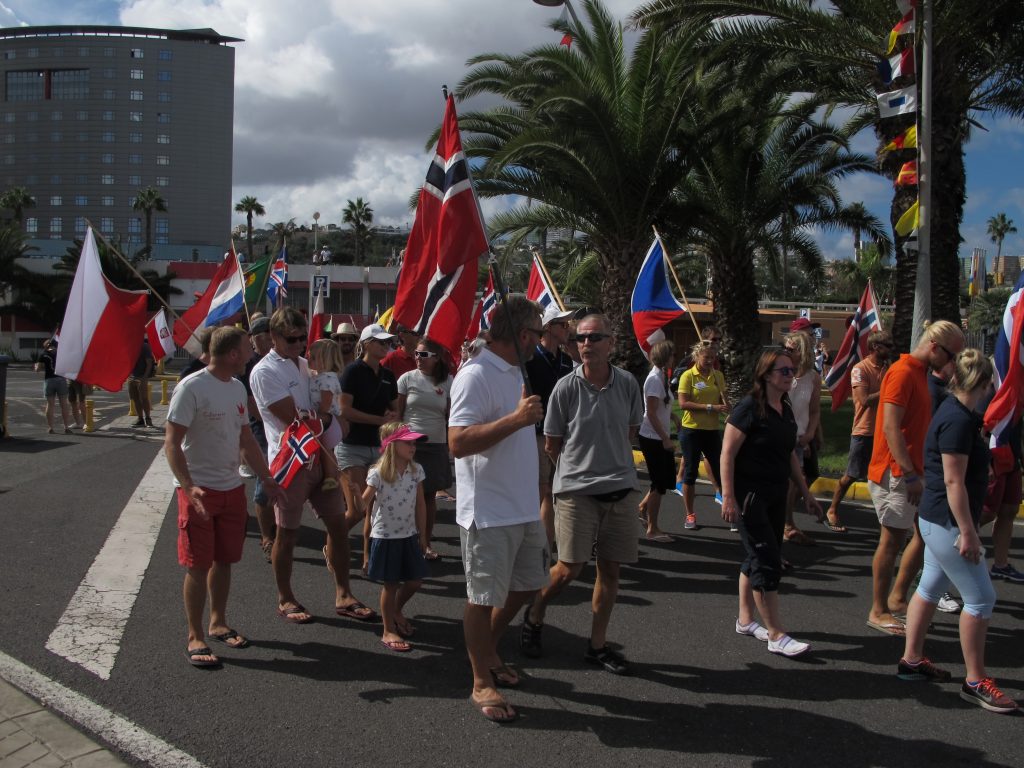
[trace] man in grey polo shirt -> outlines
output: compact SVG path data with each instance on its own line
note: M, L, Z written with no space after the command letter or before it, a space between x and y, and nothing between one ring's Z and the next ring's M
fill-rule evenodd
M590 558L596 541L597 571L592 602L592 629L584 660L616 674L628 674L628 667L623 655L607 647L606 633L618 590L620 564L636 562L638 553L636 510L640 496L631 445L642 421L643 407L639 385L633 376L608 362L615 340L606 317L594 314L582 318L575 333L583 364L559 380L551 394L544 425L545 449L556 464L553 488L555 500L555 530L559 560L550 570L549 583L525 610L519 646L525 655L536 658L542 655L541 632L546 606L578 576Z

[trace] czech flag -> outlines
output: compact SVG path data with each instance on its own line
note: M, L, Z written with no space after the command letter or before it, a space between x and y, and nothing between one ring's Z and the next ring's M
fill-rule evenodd
M631 307L633 327L638 342L646 358L654 344L665 339L664 326L686 313L686 307L676 299L670 288L664 252L660 240L656 237L644 259L631 299Z

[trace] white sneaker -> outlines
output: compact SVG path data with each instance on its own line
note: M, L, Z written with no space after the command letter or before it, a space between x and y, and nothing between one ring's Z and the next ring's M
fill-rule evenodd
M962 606L959 600L950 593L946 592L942 596L937 603L937 610L946 613L957 613L961 610Z
M239 475L244 478L248 478L250 479L255 478L255 474L252 472L248 466L243 464L239 466Z
M809 644L795 640L787 634L785 634L777 640L768 639L768 649L770 652L788 657L794 657L803 653L810 648Z
M743 635L751 636L760 641L765 642L769 641L769 634L768 630L755 621L745 625L741 625L737 620L735 626L736 633Z

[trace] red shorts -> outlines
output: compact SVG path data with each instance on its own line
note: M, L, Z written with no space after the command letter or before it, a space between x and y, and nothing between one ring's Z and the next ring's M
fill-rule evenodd
M1022 473L1019 468L1015 468L1008 473L996 474L990 477L983 509L983 518L994 519L1000 509L1004 506L1019 506L1022 499Z
M244 486L227 491L220 491L204 488L203 504L207 517L200 516L193 507L189 498L181 488L177 488L178 514L178 559L180 564L188 568L207 569L214 563L229 564L240 561L242 554L248 515Z

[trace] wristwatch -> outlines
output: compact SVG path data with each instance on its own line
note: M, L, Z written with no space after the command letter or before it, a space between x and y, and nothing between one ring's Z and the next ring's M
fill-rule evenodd
M712 404L708 404L707 407L707 412L711 413L713 409L713 405Z

